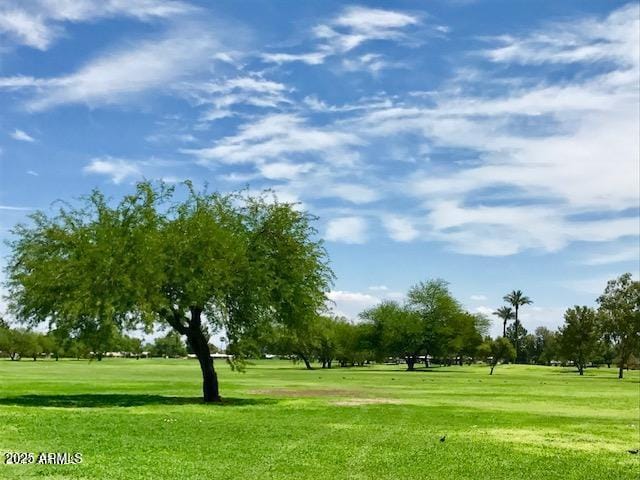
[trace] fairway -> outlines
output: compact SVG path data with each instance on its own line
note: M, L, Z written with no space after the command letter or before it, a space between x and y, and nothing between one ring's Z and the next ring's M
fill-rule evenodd
M500 365L491 378L485 366L445 367L408 373L400 365L308 371L285 361L260 361L238 374L218 361L224 405L202 405L200 398L200 373L195 360L131 360L109 359L102 362L74 361L0 361L0 452L81 452L84 461L77 465L1 465L0 478L103 479L240 479L263 478L286 479L497 479L501 478L554 479L637 479L640 472L640 457L627 452L640 447L639 372L627 372L625 380L617 381L614 369L590 369L580 378L572 369Z

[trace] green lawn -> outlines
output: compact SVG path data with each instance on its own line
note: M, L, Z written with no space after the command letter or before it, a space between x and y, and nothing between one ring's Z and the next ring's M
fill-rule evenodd
M102 362L72 361L0 361L0 452L14 451L27 452L82 452L84 461L78 465L0 465L0 478L97 479L423 479L639 479L640 457L627 452L640 447L640 372L627 372L625 380L617 381L615 369L588 370L583 378L570 369L500 365L490 378L487 366L449 367L409 373L392 366L307 371L285 361L262 361L237 374L218 361L224 405L199 404L199 368L194 360L129 360L109 359Z

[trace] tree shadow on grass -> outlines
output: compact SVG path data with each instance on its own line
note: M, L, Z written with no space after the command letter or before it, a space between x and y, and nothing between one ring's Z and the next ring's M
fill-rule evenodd
M279 399L265 398L241 398L231 397L223 398L221 403L215 403L205 404L201 397L191 397L169 396L137 394L77 394L73 395L28 395L0 398L0 405L32 407L84 408L127 407L154 405L205 405L213 407L265 405L278 403Z

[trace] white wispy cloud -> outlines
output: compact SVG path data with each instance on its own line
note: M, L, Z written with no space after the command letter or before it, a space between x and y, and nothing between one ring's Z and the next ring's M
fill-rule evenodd
M408 218L395 215L385 215L383 218L383 223L390 237L394 240L400 242L409 242L414 240L419 237L420 233L418 229L416 229L412 221Z
M565 288L579 293L591 295L595 297L603 293L608 281L619 276L619 273L613 272L609 272L609 273L591 277L567 280L559 283L559 285Z
M327 296L331 302L328 305L334 314L348 318L353 320L357 319L359 314L365 310L374 306L382 300L374 295L358 292L344 291L338 290L329 292Z
M117 103L152 89L165 90L196 71L206 69L209 65L206 61L220 46L216 38L199 26L190 23L172 31L160 39L141 41L125 48L116 49L91 60L77 71L67 75L49 78L37 78L22 76L0 78L0 88L11 89L27 89L33 94L27 101L27 108L34 111L44 110L62 104L84 103L90 106L104 104Z
M141 21L147 21L157 18L171 18L188 13L194 12L196 8L184 2L168 0L48 0L4 0L0 5L0 34L5 36L15 43L42 50L48 49L54 41L64 33L64 24L87 22L102 18L123 16L137 19Z
M314 33L317 38L324 39L332 50L340 52L347 52L367 41L376 40L396 40L405 38L404 28L409 26L418 24L420 20L416 16L401 12L357 6L348 7L330 23L319 25L314 28Z
M301 62L311 65L318 65L323 63L328 57L347 53L367 42L375 40L401 41L407 38L406 28L422 23L418 16L403 12L357 6L351 6L346 8L337 16L327 23L319 24L313 28L313 34L318 43L314 51L302 53L265 53L261 56L265 61L280 64L290 62ZM388 65L380 54L364 54L346 62L344 67L351 70L358 69L364 69L376 72Z
M401 302L406 300L405 294L401 292L389 291L389 289L383 286L377 287L369 287L369 290L377 292L376 295L362 292L337 290L328 293L329 302L328 307L334 314L343 316L353 321L358 321L360 313L386 300L391 300Z
M211 81L184 84L179 87L188 96L205 109L202 119L206 121L216 120L234 115L233 108L238 105L266 108L275 108L283 104L291 103L285 96L290 89L282 83L266 79L258 74L251 76L241 76Z
M412 222L425 238L443 241L457 252L490 255L509 255L528 249L556 251L575 241L607 241L638 236L638 217L617 213L636 208L640 194L638 154L640 150L639 117L637 34L637 6L623 8L603 20L592 18L566 26L575 37L573 44L594 42L591 27L596 23L603 43L597 47L605 50L615 43L621 50L608 57L608 69L596 69L557 84L550 84L543 78L507 78L501 95L464 94L468 90L456 85L428 94L428 102L421 104L419 95L387 107L373 109L346 122L350 129L369 141L384 139L391 142L406 135L420 135L430 145L474 152L474 162L435 172L426 166L409 177L398 193L411 192L422 204L412 215ZM489 190L493 191L486 204L478 196ZM547 52L549 62L554 61L552 52ZM548 36L559 27L554 24ZM516 61L505 56L501 61Z
M340 160L340 153L344 148L361 143L360 139L353 134L335 129L311 126L303 117L296 114L278 113L264 116L256 121L245 124L240 127L237 134L222 138L211 147L198 149L184 149L183 152L197 156L202 163L217 162L226 164L251 163L305 152L326 155L334 154L336 161Z
M286 179L291 180L296 178L303 174L308 172L313 168L313 164L309 163L272 162L270 163L265 162L258 165L258 169L262 177L269 179Z
M94 158L83 168L83 172L87 174L95 174L109 177L114 184L119 184L127 178L136 178L141 176L141 170L139 165L135 162L125 159L109 157L104 157L102 158Z
M636 263L640 263L640 242L634 245L619 247L612 251L593 254L583 259L581 263L593 266L635 261Z
M262 54L262 57L265 61L280 64L291 62L302 62L311 65L317 65L322 64L329 55L329 51L320 51L301 54L277 53L266 53Z
M14 131L10 133L10 136L14 139L19 141L30 142L34 142L35 140L33 137L22 130L19 129L15 129Z
M381 193L372 188L364 185L354 184L339 184L327 185L320 194L324 196L341 198L355 204L364 204L373 202L381 198Z
M354 216L333 219L328 222L324 238L330 241L352 244L361 244L366 242L368 225L365 218Z
M386 291L390 289L385 285L374 285L367 288L370 290L373 291Z
M474 301L486 301L487 299L488 298L484 295L480 294L473 294L475 295L471 295L469 298Z
M544 30L536 31L524 37L502 36L497 39L501 45L485 51L485 55L494 62L503 62L527 64L596 62L606 60L623 63L632 66L637 65L640 58L640 11L637 3L631 3L616 10L603 20L589 18L574 22L561 22L547 26Z
M206 163L259 163L264 177L287 180L289 188L305 199L333 196L361 206L388 196L391 189L396 197L416 199L416 207L401 214L369 211L367 218L378 218L393 240L405 242L421 239L440 241L456 252L495 256L515 254L527 249L557 251L576 241L610 242L622 238L638 238L638 218L621 213L637 207L639 166L636 158L640 149L638 99L637 6L627 6L604 18L593 17L545 26L530 35L493 38L496 48L481 52L495 63L559 63L558 49L575 50L587 65L606 58L608 67L593 69L556 83L537 70L513 77L492 71L483 62L476 75L460 75L442 89L341 106L331 106L316 97L307 95L302 104L313 112L342 115L320 127L313 125L301 113L273 114L249 121L238 129L238 133L219 140L211 147L187 150ZM417 25L420 20L407 14L394 15L358 8L346 11L313 31L320 42L314 64L330 55L352 51L369 39L369 34L397 41L404 35L404 28ZM415 172L404 179L384 179L384 195L374 186L380 183L379 173L368 167L362 148L371 145L384 145L392 157L410 158L416 165ZM341 167L341 175L363 174L363 180L355 185L323 171L317 162L301 176L291 160L303 155L307 165L310 155L323 162L331 158L359 159ZM473 155L473 161L433 171L429 163L429 152L436 148L463 149ZM502 83L502 91L493 94L469 93L483 90L463 86L484 83L488 77ZM508 41L521 50L519 54L496 53ZM530 59L522 45L545 43ZM342 237L340 222L326 232L333 238ZM406 138L418 138L414 153ZM359 218L366 214L355 211L343 214ZM555 34L561 30L569 36L556 40ZM368 61L381 59L372 53Z
M26 211L35 210L31 207L16 206L8 205L0 205L0 210L13 211Z

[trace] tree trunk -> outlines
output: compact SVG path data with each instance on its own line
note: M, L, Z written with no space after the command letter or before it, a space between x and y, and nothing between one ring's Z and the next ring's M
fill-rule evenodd
M330 369L331 369L332 361L333 360L328 360L327 364L327 368Z
M303 361L305 365L306 369L310 370L314 369L313 368L309 360L306 355L300 354L299 355L300 357Z
M515 361L516 364L519 363L519 353L518 330L518 306L516 303L515 308L515 350L516 354Z
M203 379L203 401L208 403L221 401L219 390L217 375L215 371L207 338L202 328L201 321L202 309L197 307L190 307L191 318L187 319L180 310L164 310L161 313L170 325L181 335L186 335L188 343L199 362Z
M507 319L504 319L503 324L503 338L506 338L506 329Z
M496 363L492 363L491 365L490 374L491 376L493 373L494 369L496 365Z
M620 350L620 356L619 367L618 378L621 379L623 378L623 374L625 366L625 364L628 371L629 367L629 358L631 355L631 351L627 352L624 344L622 344Z
M407 358L406 356L407 370L410 371L414 371L415 359L413 356L408 356Z
M218 379L214 368L213 361L208 343L208 339L203 332L201 324L201 316L202 310L193 306L191 309L191 318L189 321L189 325L186 330L187 339L191 347L199 362L203 379L203 399L205 403L220 402L221 398L219 394Z

